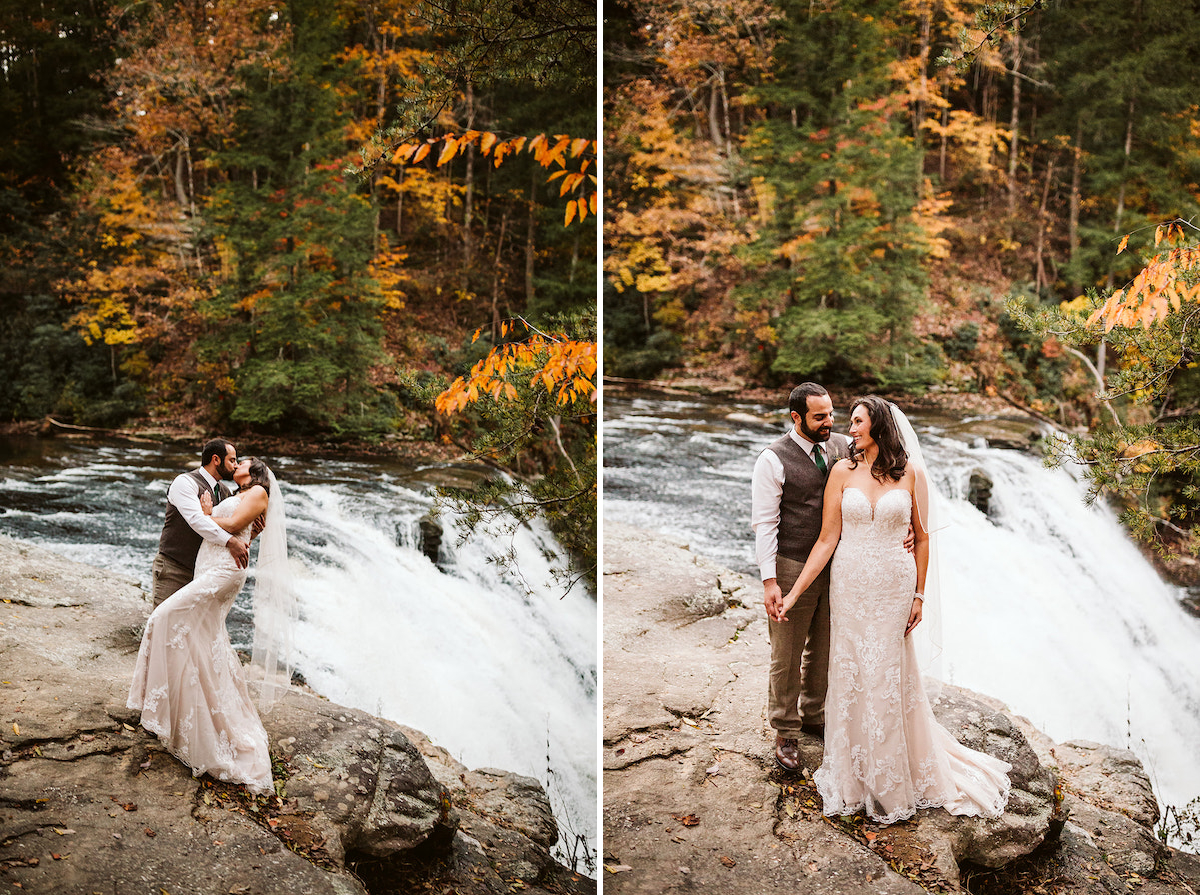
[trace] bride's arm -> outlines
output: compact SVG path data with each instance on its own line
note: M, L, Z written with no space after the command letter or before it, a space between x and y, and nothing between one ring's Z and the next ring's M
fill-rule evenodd
M927 495L928 483L921 471L914 468L910 491L912 498L912 504L917 518L913 520L912 530L915 541L913 550L916 563L917 583L909 618L905 631L906 637L922 619L925 583L928 569L929 557L929 537L927 529L927 519L923 518L927 511L928 504Z
M824 494L821 532L806 561L799 577L780 604L776 621L786 621L786 612L796 603L800 596L816 579L831 557L840 538L842 492L850 471L848 462L840 459L830 471Z
M233 514L227 517L213 517L214 521L225 530L234 533L240 532L258 516L266 511L268 496L266 490L260 485L256 485L241 494L241 501Z

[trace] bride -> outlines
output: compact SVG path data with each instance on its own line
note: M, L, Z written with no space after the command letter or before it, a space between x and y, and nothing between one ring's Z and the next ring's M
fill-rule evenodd
M246 570L238 568L228 551L206 540L199 549L193 581L163 602L149 617L142 639L127 705L141 711L141 725L158 736L168 750L191 768L195 777L207 773L219 780L246 784L253 792L274 793L267 736L249 692L242 666L230 643L224 619L246 578ZM212 509L210 500L203 503L204 510L224 529L243 539L261 532L254 593L255 637L252 664L268 702L288 683L286 638L290 630L291 592L287 574L286 531L283 504L274 475L260 458L242 459L233 475L240 490Z
M777 610L780 621L832 557L830 584L831 640L824 759L814 778L826 816L847 815L863 810L874 820L887 824L913 816L918 808L944 807L950 814L999 817L1008 801L1010 764L962 745L935 720L922 684L911 633L926 613L925 601L935 599L936 566L931 566L931 533L936 531L929 485L913 429L898 408L873 395L855 400L850 422L851 454L831 468L825 491L821 534L801 574ZM911 521L916 541L913 555L900 545Z

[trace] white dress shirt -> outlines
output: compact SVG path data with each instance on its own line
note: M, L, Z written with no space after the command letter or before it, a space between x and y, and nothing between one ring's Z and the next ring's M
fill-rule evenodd
M168 502L174 505L191 528L205 539L225 547L232 534L222 528L203 512L193 479L189 473L177 476L168 489ZM216 480L202 466L199 471L211 490L216 484Z
M757 459L752 476L752 497L751 526L755 533L755 551L762 581L777 578L776 567L780 505L785 475L782 462L772 449L764 449ZM800 435L794 426L787 431L789 436L811 459L814 442ZM827 445L822 448L826 465L832 465Z

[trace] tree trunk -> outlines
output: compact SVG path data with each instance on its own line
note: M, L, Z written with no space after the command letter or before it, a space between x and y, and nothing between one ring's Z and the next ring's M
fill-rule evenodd
M1047 225L1047 210L1048 198L1054 170L1054 158L1050 157L1047 167L1041 202L1038 215L1038 227L1036 247L1036 263L1035 290L1040 294L1042 290L1047 284L1044 261L1044 244Z
M470 271L473 263L473 209L474 187L473 175L474 171L474 144L467 145L466 156L466 172L463 220L463 253L462 288L464 293L468 291ZM466 130L473 130L475 121L475 104L472 84L468 81L466 91Z
M507 210L503 213L494 261L491 310L492 344L497 345L500 337L501 322L498 307L500 293L502 248L507 225L508 214Z
M1081 199L1082 139L1083 131L1083 121L1081 117L1078 121L1073 157L1072 178L1069 211L1069 258L1073 268L1077 258L1079 247L1079 219ZM1071 282L1074 294L1079 294L1080 288L1079 282ZM1076 279L1078 274L1072 274Z
M536 194L538 179L538 169L535 167L532 173L527 224L525 260L525 294L527 306L534 298L535 246L536 202Z
M1008 167L1008 212L1010 235L1011 239L1016 209L1017 187L1017 168L1019 151L1019 124L1021 89L1020 67L1021 63L1021 42L1019 21L1012 35L1012 64L1013 68L1012 105L1010 119L1010 141Z

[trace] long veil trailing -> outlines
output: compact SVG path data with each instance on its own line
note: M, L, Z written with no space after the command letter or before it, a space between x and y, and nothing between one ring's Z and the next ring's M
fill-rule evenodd
M297 610L287 551L286 515L283 498L274 474L268 469L270 487L265 526L259 538L259 550L254 572L253 608L254 620L254 639L249 680L258 687L261 707L269 708L286 694L290 684L294 663L293 640L297 617Z
M889 403L893 418L900 432L906 452L916 471L916 517L913 521L914 526L919 525L928 536L929 546L929 558L925 583L921 622L912 633L920 670L926 681L927 695L937 697L941 676L942 632L941 627L941 595L938 534L947 524L945 511L940 497L933 485L915 431L905 415L895 404Z

